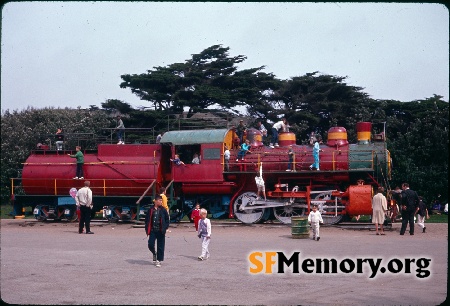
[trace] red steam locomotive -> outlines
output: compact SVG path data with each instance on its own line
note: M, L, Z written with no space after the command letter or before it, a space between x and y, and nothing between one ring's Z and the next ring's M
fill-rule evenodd
M271 148L263 144L261 133L255 129L248 129L246 135L252 147L243 160L237 160L238 148L234 146L235 129L192 130L169 131L163 135L159 144L127 144L123 145L99 144L97 150L83 150L85 160L84 169L85 178L91 182L95 211L103 209L103 216L110 221L139 219L144 212L144 205L150 205L152 196L146 195L150 192L154 196L161 186L167 187L172 220L178 220L198 202L209 210L213 218L229 217L237 219L244 223L264 222L273 216L283 223L291 223L291 217L308 215L312 204L317 204L326 224L334 224L354 215L371 214L371 200L373 187L388 186L391 170L390 154L386 147L385 133L372 134L372 123L360 122L357 126L357 144L348 144L346 128L333 126L328 132L326 142L320 146L320 171L309 168L313 162L312 145L297 145L294 133L286 132L279 135L279 147ZM14 179L12 189L15 190L14 182L23 188L25 195L13 194L16 202L23 206L33 206L36 219L76 219L74 199L68 195L71 188L81 188L84 181L72 179L75 172L74 160L66 155L71 151L35 150L24 163L20 182ZM257 198L257 187L255 181L262 165L267 200ZM287 171L289 145L294 152L291 171ZM230 148L231 156L227 172L224 156L225 146ZM186 165L177 165L171 161L177 153ZM197 164L188 163L198 153L201 162Z

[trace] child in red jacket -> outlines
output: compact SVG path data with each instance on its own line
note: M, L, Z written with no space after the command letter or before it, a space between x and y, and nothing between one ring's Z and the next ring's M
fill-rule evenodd
M197 232L198 230L198 225L200 218L201 220L200 213L200 205L198 202L195 206L194 210L192 211L190 219L194 222L195 228Z

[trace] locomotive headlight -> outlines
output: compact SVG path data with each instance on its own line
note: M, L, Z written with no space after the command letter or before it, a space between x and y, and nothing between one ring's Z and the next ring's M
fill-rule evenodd
M109 209L106 210L106 215L111 215L111 210Z

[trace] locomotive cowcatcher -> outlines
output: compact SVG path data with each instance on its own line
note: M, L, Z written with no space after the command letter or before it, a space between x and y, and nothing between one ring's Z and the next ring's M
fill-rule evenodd
M261 133L255 129L248 129L245 138L251 142L251 148L242 161L237 159L239 148L235 146L235 129L178 130L164 133L159 144L99 144L97 150L82 150L85 158L84 175L92 184L94 211L103 210L103 217L111 221L124 220L140 220L152 198L162 186L167 187L172 221L177 221L190 211L197 202L210 211L213 218L230 217L248 224L266 221L273 216L282 223L291 223L291 217L308 215L312 204L317 204L326 224L334 224L356 215L368 215L372 214L371 201L374 187L384 186L388 191L391 172L390 154L386 147L385 132L372 135L372 124L368 122L359 122L356 127L357 133L357 144L348 144L346 128L334 127L329 129L326 141L320 147L320 170L310 168L313 158L311 145L296 145L295 133L285 132L279 135L279 147L271 148L263 144ZM13 194L16 202L23 206L33 206L36 219L43 220L76 219L74 199L68 195L71 188L82 188L83 180L72 179L76 168L72 158L67 156L68 150L61 151L49 150L34 150L24 164L21 179L12 179L12 190L20 183L25 195ZM259 175L260 165L263 170L267 199L257 199L255 177ZM288 172L288 149L291 144L294 154L292 170ZM224 154L225 146L230 148L231 155L228 172L225 166ZM171 161L177 153L186 165L177 165ZM194 154L200 155L200 164L190 164ZM363 180L364 184L357 184L357 180Z

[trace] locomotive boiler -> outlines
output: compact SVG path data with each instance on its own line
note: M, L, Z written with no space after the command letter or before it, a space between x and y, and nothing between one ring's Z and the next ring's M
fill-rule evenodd
M85 159L84 171L85 179L90 180L95 210L102 209L107 220L137 220L145 211L140 205L148 205L161 186L168 187L168 194L171 211L187 212L197 202L210 211L213 218L226 217L235 218L244 223L264 222L272 216L283 223L291 223L291 217L308 215L312 204L317 204L326 224L334 224L354 215L371 214L372 188L380 186L388 187L391 169L390 156L386 146L385 133L372 134L371 122L359 122L357 126L357 144L348 144L346 128L334 127L329 130L326 141L320 147L320 171L309 167L313 164L312 145L296 145L295 134L287 132L279 134L279 147L271 148L263 144L261 133L255 129L248 129L245 137L251 142L251 148L242 161L236 159L239 150L234 141L236 135L234 129L192 130L168 131L162 137L159 144L127 144L123 145L99 144L97 150L84 151ZM75 169L74 161L65 152L48 150L35 150L23 165L21 184L25 195L16 195L16 201L35 207L35 214L38 219L74 219L74 199L68 195L69 189L82 187L83 181L72 179ZM257 199L255 179L261 166L266 188L267 200ZM289 145L294 153L292 171L287 171ZM225 166L224 153L226 145L230 149L231 155L228 171ZM170 160L179 155L185 165L177 165ZM189 163L195 153L201 158L198 165ZM356 184L359 179L364 184Z

